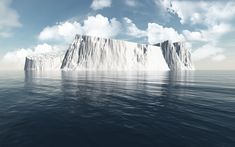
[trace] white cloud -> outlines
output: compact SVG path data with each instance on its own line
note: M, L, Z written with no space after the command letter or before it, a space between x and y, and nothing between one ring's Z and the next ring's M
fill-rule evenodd
M9 30L7 31L0 32L0 37L7 38L11 37L12 35L12 34Z
M147 32L143 30L141 30L132 22L133 21L126 17L123 18L124 20L125 27L127 32L126 33L131 36L133 36L137 38L145 37L147 34Z
M207 41L207 38L200 32L195 32L197 31L193 32L192 32L188 30L183 30L183 35L185 36L186 40L193 41Z
M207 44L203 46L193 52L192 57L193 55L193 60L196 61L202 60L205 59L210 59L220 61L217 59L225 59L225 55L222 53L224 53L224 49L220 48L217 47L212 44Z
M30 56L47 53L53 52L57 52L63 50L64 48L65 47L57 46L52 46L48 44L44 43L45 44L40 44L36 46L31 49L32 48L23 48L13 51L11 51L5 54L0 62L2 67L3 65L5 69L23 69L25 61L25 57Z
M183 35L178 33L174 28L171 28L165 27L156 23L148 23L148 27L146 30L142 30L137 27L133 22L133 21L126 17L125 16L124 21L125 27L127 31L126 32L125 31L126 35L132 36L136 38L147 37L148 39L148 43L153 44L154 44L165 41L166 40L170 40L174 42L182 41L186 40L185 39Z
M107 7L111 7L112 1L110 0L93 0L92 5L91 3L91 7L93 10L97 10L102 9Z
M185 36L186 40L193 41L216 42L220 39L221 36L230 31L231 27L229 24L225 24L221 23L222 24L215 25L205 30L195 31L183 30L183 35Z
M200 23L203 19L202 17L201 19L201 13L199 12L203 12L206 10L204 10L206 6L205 7L205 3L200 1L201 2L185 1L172 1L172 5L169 7L168 7L171 12L175 13L181 20L180 22L183 24L189 21L190 22L194 24L196 23Z
M82 26L84 34L94 36L107 37L109 38L115 36L119 33L121 26L120 22L115 19L117 18L113 18L109 20L108 18L103 16L99 14L95 16L92 16L88 17L88 19L84 21L84 25Z
M198 32L191 32L187 30L184 30L183 33L186 39L187 40L192 41L207 42L207 45L200 47L193 53L193 59L196 61L202 60L206 58L209 58L213 60L214 61L222 61L227 57L223 54L224 50L225 49L219 48L215 45L218 44L219 44L221 36L228 32L230 32L229 31L231 27L229 24L225 24L221 23L222 24L214 25L214 26L209 28L206 30L201 30Z
M156 5L160 5L165 11L169 11L172 10L168 8L171 8L172 3L171 5L171 0L156 0L154 1Z
M205 42L208 44L201 47L195 51L195 60L199 60L204 59L204 56L213 58L212 61L222 61L222 59L225 59L225 55L221 54L222 55L217 55L222 49L215 46L220 42L221 37L232 30L232 21L235 17L235 1L189 1L167 0L163 0L162 6L169 12L176 15L180 18L180 22L183 24L188 24L192 26L201 26L202 29L195 31L183 30L183 34L188 41L201 42ZM202 55L198 54L201 53ZM162 0L157 0L160 1Z
M72 22L64 22L53 26L49 26L43 29L40 33L38 38L42 41L61 41L70 42L74 38L75 34L81 34L94 36L107 37L112 37L116 36L119 32L121 28L121 23L114 18L110 19L99 14L95 16L89 16L85 21L84 19L83 25L76 21Z
M65 23L60 23L56 25L49 27L51 26L48 26L41 31L39 35L39 40L44 41L49 40L56 41L65 40L66 42L71 41L75 34L80 34L82 33L82 29L80 23L76 22L63 22Z
M172 2L171 4L171 0L154 0L154 2L157 8L158 13L159 11L158 15L159 15L166 21L170 21L171 15L169 15L169 12L174 14L174 12L171 8Z
M235 2L229 1L182 1L172 0L169 5L169 0L164 0L168 2L168 4L162 6L167 8L168 9L170 13L174 13L175 14L181 19L180 21L182 24L199 25L206 27L205 29L202 29L196 32L195 31L191 32L190 33L187 29L184 33L185 36L190 40L194 40L203 41L199 38L203 38L204 42L205 40L209 40L207 41L219 39L219 37L228 32L232 29L232 28L230 24L232 19L234 19L235 13Z
M132 7L136 7L137 5L137 1L135 0L125 0L125 4L128 6Z
M148 30L147 28L148 36L148 42L151 44L158 43L166 40L170 40L174 42L180 41L184 41L184 37L183 35L178 33L175 29L161 26L161 25L154 23L148 23Z
M235 2L231 1L185 1L171 0L173 1L167 0L162 0L167 2L164 2L168 4L162 6L169 10L167 11L169 12L177 15L181 20L180 22L183 24L187 23L192 24L199 24L204 25L210 27L223 22L227 22L232 19L234 18L235 12Z
M11 29L16 27L20 27L21 25L21 23L19 21L19 16L17 12L11 8L10 7L11 1L13 0L0 0L0 37L10 37L12 34Z
M217 55L213 57L212 58L213 61L222 61L226 59L226 56L222 54L218 54L220 55Z
M12 65L10 66L15 65L17 67L19 67L19 65L23 65L24 60L27 55L28 57L28 55L33 53L34 52L30 49L25 49L23 48L18 50L10 52L9 52L6 54L4 56L2 60L2 62L8 65Z
M209 40L216 40L220 39L221 36L230 31L230 27L231 28L229 24L221 23L220 24L216 24L206 30L202 30L202 33L204 33L208 39Z

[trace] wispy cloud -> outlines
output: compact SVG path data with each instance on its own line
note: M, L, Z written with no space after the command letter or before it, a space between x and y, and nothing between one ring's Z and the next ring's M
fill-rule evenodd
M132 20L126 17L123 18L124 21L123 21L125 29L126 29L126 34L137 38L145 37L147 34L148 33L144 30L139 29L136 25L137 24L134 24Z
M192 30L192 31L185 29L182 34L185 36L186 40L196 42L203 42L207 44L200 47L194 52L195 56L195 60L200 60L208 58L218 61L223 61L221 60L226 58L222 51L218 57L217 52L226 49L221 49L216 46L220 43L221 37L232 30L232 22L230 22L234 19L235 13L235 3L232 1L189 1L167 0L155 0L160 1L165 10L172 14L175 14L179 18L182 25L186 24L192 26L196 31ZM201 26L201 29L196 27ZM199 55L200 52L203 55Z
M215 46L210 43L207 44L199 48L193 52L193 60L196 61L202 60L205 59L211 59L215 61L221 61L225 59L226 58L224 54L222 53L224 53L224 49L220 48Z
M126 17L124 19L124 24L125 26L123 27L127 29L126 34L127 35L137 38L146 37L148 38L148 43L153 44L161 42L166 40L170 40L174 42L180 41L184 41L185 40L183 35L178 33L174 28L166 27L163 26L159 24L155 23L148 23L148 27L144 30L139 29L134 22L130 19Z
M168 7L169 12L174 13L181 19L181 23L199 24L208 26L212 26L219 23L223 22L223 23L227 22L232 19L235 14L235 3L232 1L180 1L172 0L170 3L170 5L166 5L167 9ZM171 1L170 0L166 0L169 1Z
M15 10L10 7L10 5L12 1L13 0L0 0L0 37L11 37L12 35L12 28L14 28L22 26L22 25L19 20L19 15Z
M125 4L130 7L136 7L139 3L138 4L137 0L125 0Z
M91 3L91 8L94 10L99 10L107 7L111 7L112 1L113 0L93 0L92 5Z

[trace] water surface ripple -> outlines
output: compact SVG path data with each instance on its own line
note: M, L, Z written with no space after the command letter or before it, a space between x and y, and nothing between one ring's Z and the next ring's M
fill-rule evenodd
M145 146L152 147L160 146L173 147L177 146L182 147L200 147L204 146L209 147L235 147L235 72L231 71L201 71L176 73L170 72L84 72L0 72L0 147L86 147L90 146L115 147L141 147Z

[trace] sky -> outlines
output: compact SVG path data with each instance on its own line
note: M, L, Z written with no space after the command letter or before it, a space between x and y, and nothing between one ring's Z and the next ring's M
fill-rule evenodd
M23 69L25 57L28 56L55 51L61 51L66 50L76 34L80 34L110 38L148 44L154 44L165 40L180 41L184 41L187 48L191 50L195 67L199 70L235 70L235 0L206 0L202 1L198 0L107 0L15 0L0 0L0 69Z

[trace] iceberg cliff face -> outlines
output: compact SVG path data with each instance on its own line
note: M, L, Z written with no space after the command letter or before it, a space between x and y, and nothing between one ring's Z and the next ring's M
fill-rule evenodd
M157 46L160 46L162 50L163 54L164 57L171 71L172 70L194 70L194 67L192 63L191 55L190 51L186 48L184 43L182 42L178 42L172 43L172 42L168 40L161 43L155 45Z
M76 35L76 36L72 43L65 54L45 54L36 56L26 57L25 66L25 70L60 70L58 69L67 70L157 70L161 71L174 70L192 70L193 68L190 51L185 48L184 43L172 43L168 41L163 42L156 45L151 45L139 44L125 41L102 38L98 37L94 37L82 35Z
M39 71L48 70L59 70L63 59L64 54L58 53L52 53L48 54L43 54L31 56L26 57L24 70L35 70Z
M61 66L62 70L169 70L168 65L167 65L163 56L162 51L159 47L128 42L124 41L108 39L96 37L85 36L81 36L77 35L67 51Z

